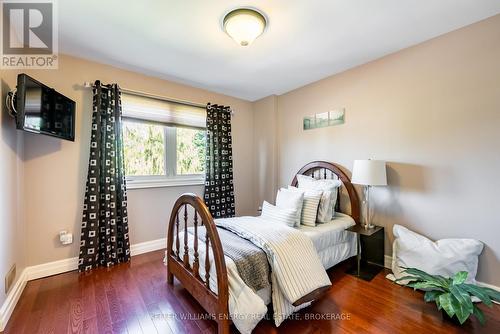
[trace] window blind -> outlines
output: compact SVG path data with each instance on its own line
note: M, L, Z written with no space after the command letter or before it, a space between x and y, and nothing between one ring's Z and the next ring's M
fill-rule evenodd
M122 93L122 116L130 119L145 120L166 125L179 126L194 128L206 128L206 110L200 107L187 105L182 103L126 93Z

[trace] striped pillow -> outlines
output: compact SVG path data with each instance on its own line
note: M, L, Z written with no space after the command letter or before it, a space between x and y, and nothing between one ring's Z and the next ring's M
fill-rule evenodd
M305 193L304 194L304 198L301 217L301 224L308 226L316 226L316 223L319 205L323 192L319 190L307 189L299 189L295 187L289 186L288 185L288 189L291 189Z
M290 227L294 227L295 223L296 215L296 210L277 207L271 204L264 200L262 207L262 211L261 218L270 221L274 223L278 223L290 226Z

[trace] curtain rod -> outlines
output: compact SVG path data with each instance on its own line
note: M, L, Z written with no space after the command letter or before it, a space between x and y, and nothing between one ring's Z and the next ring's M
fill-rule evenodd
M171 98L163 97L165 96L156 95L140 91L132 90L120 87L120 90L124 93L139 96L151 98L164 101L176 103L189 106L201 108L206 109L206 105L198 103L182 100ZM92 83L88 82L84 82L83 86L86 88L92 88L96 86ZM233 113L232 109L230 113Z

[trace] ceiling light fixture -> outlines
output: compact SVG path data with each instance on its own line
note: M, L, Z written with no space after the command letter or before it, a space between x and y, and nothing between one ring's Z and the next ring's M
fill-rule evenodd
M239 8L231 11L224 16L223 23L223 30L234 40L241 46L248 46L258 37L263 33L266 27L267 21L264 15L255 9L249 8Z

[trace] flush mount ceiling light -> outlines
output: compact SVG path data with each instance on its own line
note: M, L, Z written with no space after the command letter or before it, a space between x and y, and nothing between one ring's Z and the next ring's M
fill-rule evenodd
M248 46L258 37L264 32L267 22L263 14L254 9L248 8L239 8L234 10L233 10L226 14L223 20L223 30L241 46Z

